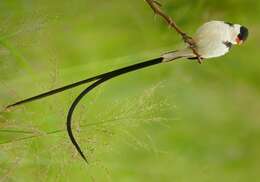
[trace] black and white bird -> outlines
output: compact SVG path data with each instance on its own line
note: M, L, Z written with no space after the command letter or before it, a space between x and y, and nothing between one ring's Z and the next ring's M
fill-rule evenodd
M160 57L125 67L112 71L105 73L89 78L64 86L41 94L19 101L6 107L7 109L16 106L43 98L78 86L89 82L96 81L82 92L80 94L74 101L71 106L68 112L67 119L67 130L71 141L83 159L87 162L87 160L75 138L73 134L71 125L73 112L80 101L86 94L96 87L104 82L120 75L151 66L162 63L165 63L182 58L191 59L196 59L197 57L189 46L181 50L173 51L161 55ZM244 26L238 24L234 24L222 21L211 21L202 25L197 31L193 38L195 45L196 50L203 60L211 58L218 57L222 56L229 52L233 45L240 45L247 39L248 35L248 29Z
M202 25L197 31L193 38L196 44L196 49L198 53L201 57L203 59L218 57L225 55L231 49L232 45L239 45L243 43L247 39L248 35L248 29L245 27L238 24L234 24L222 21L211 21ZM162 55L163 61L169 61L173 60L177 58L195 58L192 50L188 47L182 50L170 52Z

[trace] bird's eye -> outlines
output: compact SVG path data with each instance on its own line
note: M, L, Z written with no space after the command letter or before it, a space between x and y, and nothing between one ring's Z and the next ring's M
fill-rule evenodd
M249 32L247 28L243 26L240 27L240 32L238 36L239 39L243 41L245 41L248 37Z

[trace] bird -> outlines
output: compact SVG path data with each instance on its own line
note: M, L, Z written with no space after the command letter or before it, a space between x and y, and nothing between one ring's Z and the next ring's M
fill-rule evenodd
M233 45L241 45L245 42L247 38L249 33L248 29L244 26L227 22L214 20L206 23L201 26L194 35L193 39L196 45L196 49L198 53L202 59L206 59L218 57L222 56L229 52ZM192 50L188 47L178 51L174 51L167 53L163 55L164 61L170 61L175 59L180 58L196 59Z
M88 163L88 161L86 157L82 151L73 134L71 125L73 112L80 101L84 96L99 85L111 79L127 73L131 72L162 63L166 63L170 62L174 60L194 60L198 59L198 55L203 61L212 58L220 57L228 53L234 45L240 45L244 43L247 39L249 34L248 28L242 25L238 24L234 24L229 22L223 21L214 20L205 23L201 26L198 29L194 35L193 38L195 48L198 54L195 54L191 47L187 46L183 49L167 52L156 58L121 68L101 74L85 79L63 86L53 90L48 91L32 97L28 98L22 100L6 106L6 110L16 106L31 102L56 94L90 82L96 81L88 87L82 91L79 95L73 102L68 112L67 117L67 131L70 139L72 143L82 158Z

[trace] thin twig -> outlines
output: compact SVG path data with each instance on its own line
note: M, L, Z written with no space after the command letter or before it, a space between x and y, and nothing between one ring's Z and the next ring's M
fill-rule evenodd
M161 6L162 6L158 1L154 0L144 0L147 2L154 12L156 14L162 17L166 22L169 26L176 30L177 33L180 34L184 42L188 44L190 49L192 49L193 52L197 57L198 62L201 64L201 60L202 60L201 56L199 54L196 49L196 44L193 38L179 28L174 20L169 16L162 11Z

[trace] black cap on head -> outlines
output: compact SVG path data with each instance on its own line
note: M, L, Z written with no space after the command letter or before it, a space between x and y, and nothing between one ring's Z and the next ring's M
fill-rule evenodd
M238 36L239 39L243 41L245 41L247 39L249 32L247 28L243 26L240 27L240 32Z

